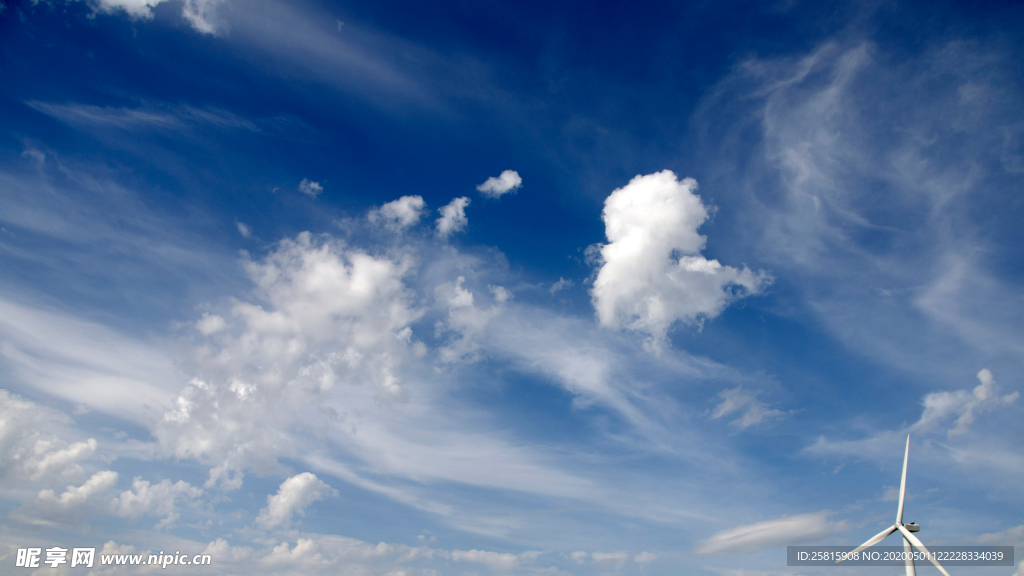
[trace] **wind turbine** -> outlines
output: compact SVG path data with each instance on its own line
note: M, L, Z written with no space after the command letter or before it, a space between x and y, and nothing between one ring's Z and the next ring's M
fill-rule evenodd
M950 576L923 544L913 533L920 530L920 526L913 522L906 524L902 522L903 517L910 437L908 433L906 445L899 496L896 523L873 537L851 552L850 555L857 553L881 541L894 532L899 531L903 537L904 549L907 557L905 561L906 576L916 576L915 567L912 555L913 546L924 552L931 563L935 565L945 576ZM842 562L842 558L835 563Z

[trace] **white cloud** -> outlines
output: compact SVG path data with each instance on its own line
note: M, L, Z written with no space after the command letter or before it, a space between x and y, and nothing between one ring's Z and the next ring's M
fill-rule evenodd
M26 464L30 463L36 468L31 476L33 480L37 480L52 470L60 470L85 457L91 456L96 452L97 444L95 439L91 438L86 441L73 443L66 448L47 452L46 449L51 447L51 443L46 441L38 441L35 447L35 451L38 458L34 460L29 460Z
M88 129L115 128L127 131L158 130L166 130L179 132L194 131L199 128L206 127L222 130L228 129L249 131L255 133L261 132L261 127L249 120L224 110L213 108L196 108L185 105L173 105L149 104L134 108L124 107L104 107L74 103L68 104L57 104L28 100L27 105L40 112L75 127Z
M294 514L304 515L306 508L314 502L320 500L329 495L337 496L338 492L319 479L313 473L305 472L284 480L280 486L277 493L267 497L268 506L261 510L256 520L256 524L264 529L268 529L288 526Z
M38 488L40 484L46 485L61 482L84 479L86 473L81 464L96 457L98 443L94 438L70 443L61 438L60 432L68 433L65 427L72 422L66 415L24 399L0 388L0 478L3 486L10 489L17 486Z
M194 458L213 466L210 482L236 488L242 479L228 473L254 467L265 472L276 471L276 456L294 453L294 436L283 432L294 422L318 421L336 412L320 413L328 397L345 413L345 397L365 386L380 399L397 399L404 395L399 369L420 345L412 339L409 325L421 316L401 278L410 271L411 259L401 255L377 258L333 240L302 233L294 240L285 240L262 261L244 261L245 268L257 286L262 303L236 302L230 312L230 325L215 347L200 347L196 368L206 376L191 380L155 428L162 445L178 458ZM206 317L201 322L214 324Z
M639 564L644 564L652 562L658 558L658 556L654 554L647 551L644 551L634 556L633 561Z
M270 568L273 574L290 567L298 573L329 574L337 574L339 567L354 568L360 573L374 574L383 572L386 566L404 563L420 559L430 559L438 555L437 551L427 547L410 547L405 545L380 542L374 545L358 540L339 536L319 535L309 535L308 537L298 538L293 545L288 542L283 542L273 547L269 552L261 551L258 558L258 566Z
M96 438L69 442L66 438L80 435L71 419L65 415L0 389L0 499L21 504L10 516L21 521L48 524L73 524L90 515L109 512L109 492L117 482L118 474L111 470L97 470L97 465L110 460L110 453L100 453Z
M649 334L648 346L659 351L671 325L678 321L695 324L716 316L732 301L760 291L769 281L767 274L722 265L716 260L708 260L700 255L707 239L696 232L708 217L708 211L695 193L697 182L689 178L679 181L673 172L666 170L658 173L635 177L624 187L616 190L606 199L603 217L609 243L600 248L601 265L590 294L601 325L613 328L623 327Z
M238 230L241 235L245 238L250 238L252 234L249 226L241 222L237 221L235 223Z
M999 532L983 534L978 536L965 538L966 541L972 542L983 545L998 546L1013 546L1017 548L1024 547L1024 524L1022 524ZM1017 569L1012 576L1024 576L1024 560L1020 560L1017 565Z
M560 291L571 287L575 285L574 281L560 277L559 280L552 285L549 291L553 295Z
M447 205L439 209L441 217L437 219L436 224L437 235L445 239L453 233L464 230L468 224L468 220L465 213L465 209L469 204L471 200L467 197L460 197L454 199Z
M999 545L1024 546L1024 524L1023 524L999 532L982 534L978 536L966 538L966 540L977 544L999 546Z
M370 576L396 576L404 574L428 576L455 571L461 573L467 569L480 569L475 564L482 564L494 572L501 573L516 569L535 571L535 561L545 553L538 551L528 551L517 554L484 550L449 550L427 546L412 546L382 542L371 544L357 539L333 535L304 533L283 542L272 540L263 547L233 546L221 538L207 544L204 552L213 556L215 564L230 564L229 571L224 573L267 574L291 573L315 575L334 575L339 573ZM107 545L112 549L117 546L112 542ZM541 572L561 573L542 569Z
M216 540L209 543L202 553L211 555L213 558L217 558L221 562L236 562L250 558L253 554L254 550L250 547L246 546L231 546L227 541L222 538L217 538Z
M44 502L56 504L62 508L71 508L81 506L103 495L115 485L118 477L117 472L107 470L95 473L82 486L67 486L66 490L58 497L53 490L47 489L41 490L38 494L38 499Z
M467 561L481 563L497 569L508 569L516 567L519 564L520 556L515 554L478 550L473 550L466 551L454 550L449 553L449 557L455 561Z
M195 326L197 330L205 336L208 336L224 329L228 325L222 316L215 314L204 313L200 320L196 321Z
M582 318L556 315L545 309L524 304L509 304L507 310L484 331L483 350L489 357L507 359L519 370L561 387L572 395L574 408L585 409L599 406L618 415L648 441L665 448L670 447L689 458L721 463L703 434L682 439L681 430L665 421L665 416L681 407L652 387L650 381L639 374L663 372L680 378L698 380L714 378L737 383L741 376L734 370L703 358L697 358L678 350L671 350L657 357L637 358L637 342L627 334L603 330L592 321Z
M741 526L716 533L699 544L694 550L695 555L729 555L746 553L773 547L797 544L821 539L831 533L847 530L850 526L846 521L830 522L826 519L833 513L827 510L817 512L787 516L772 520Z
M0 354L16 380L52 395L139 423L148 424L174 397L170 390L176 388L177 371L169 359L155 346L127 337L101 325L76 319L54 311L45 311L0 299L0 337L4 342Z
M912 58L892 59L883 47L856 41L850 46L828 41L807 55L745 62L707 96L694 118L725 142L748 130L764 137L727 159L718 153L710 162L725 178L716 184L745 223L734 230L740 241L798 285L825 326L845 345L889 365L950 386L950 377L997 350L1017 357L1024 349L1024 308L1018 305L1019 284L999 265L1017 254L993 224L991 207L978 205L978 197L1006 197L1015 191L1009 179L995 186L980 175L1003 172L1006 137L1019 132L1020 93L1002 88L1013 73L1014 56L990 44L956 41L938 44ZM723 117L742 118L741 124L719 122ZM936 86L938 76L949 80Z
M596 551L591 553L591 557L595 565L600 566L614 566L621 565L628 558L628 554L625 552L602 552Z
M217 32L215 8L223 0L184 0L182 15L192 26L196 30L202 33L213 34ZM96 0L95 5L103 12L110 13L121 9L134 18L149 19L153 17L152 8L166 0Z
M756 398L756 393L750 393L743 390L742 386L722 391L719 396L723 400L712 412L711 419L717 419L740 411L740 417L730 423L742 429L761 423L772 418L776 418L785 415L783 411L767 408L767 405Z
M131 17L148 19L153 17L152 8L166 0L98 0L97 5L100 10L108 13L120 10L126 11Z
M949 430L947 434L950 438L967 432L976 415L991 411L1002 405L1009 405L1019 398L1020 392L1014 392L1001 397L996 392L996 384L989 369L982 369L976 374L980 384L971 391L963 390L937 392L926 395L923 400L924 410L920 419L912 428L926 429L955 416L954 427Z
M157 530L174 522L180 516L175 511L176 500L192 501L197 499L203 494L203 490L192 486L188 483L180 480L175 483L165 479L156 484L152 484L138 476L133 479L132 490L123 491L118 498L114 499L111 504L115 514L122 517L137 518L143 515L166 516L156 526Z
M522 185L522 179L516 171L510 170L505 170L497 177L490 177L483 183L477 186L477 190L486 197L493 198L498 198L504 194L516 191Z
M316 197L323 192L323 188L318 182L314 182L304 178L299 185L299 191L302 193L315 198Z
M257 300L235 302L223 316L227 325L195 349L195 364L189 371L203 376L192 379L154 429L161 447L176 458L193 459L211 468L206 488L240 489L245 473L280 474L279 458L302 459L322 477L322 472L438 516L461 529L502 537L517 523L493 519L429 494L437 490L423 484L433 480L552 496L604 501L595 483L562 470L558 458L507 437L507 432L492 430L464 411L452 411L446 399L450 376L431 369L424 345L413 336L412 325L422 316L415 293L404 284L413 278L414 253L399 247L384 256L371 256L336 239L302 234L296 239L283 241L264 260L243 262L256 287ZM454 300L444 320L458 340L474 343L483 326L480 316L491 316L512 297L506 288L490 285L483 294L472 295L464 285L454 281L438 301L446 308ZM555 353L550 355L552 362L563 362Z
M487 286L492 294L494 304L487 309L480 309L475 305L474 294L462 286L466 278L459 276L454 283L444 283L435 288L435 299L449 310L446 319L437 324L436 329L439 334L444 331L456 332L458 336L439 350L440 359L444 362L473 361L479 359L480 340L488 324L504 310L504 305L512 296L508 290L500 286Z
M371 210L368 215L370 222L381 222L390 228L397 230L407 228L419 222L426 204L420 195L406 196L385 204L378 209Z
M208 34L217 34L219 27L219 19L217 18L216 7L224 1L222 0L184 0L182 11L182 15L197 31Z
M907 433L922 433L926 435L945 428L952 421L953 426L945 430L946 438L970 442L964 436L978 415L995 411L999 407L1013 404L1019 397L1019 391L1004 395L997 394L997 385L990 371L983 368L976 374L980 384L972 390L958 390L929 393L922 398L922 415L916 423L895 431L883 431L864 439L844 441L828 441L823 437L804 450L815 453L849 454L881 461L890 460L893 454L902 451ZM973 445L958 447L941 444L952 460L966 467L972 468L980 466L1015 477L1024 470L1024 456L1012 451L1015 447L1007 447L998 436L986 438L974 438ZM895 489L890 489L886 495L891 497Z

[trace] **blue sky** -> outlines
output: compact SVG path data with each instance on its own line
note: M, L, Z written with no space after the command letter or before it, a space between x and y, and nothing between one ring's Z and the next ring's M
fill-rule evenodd
M904 440L911 435L907 512L925 543L1024 545L1023 332L1024 20L1020 4L751 2L612 4L278 2L274 0L3 0L0 13L0 555L10 567L20 546L93 546L111 551L211 553L213 574L695 574L748 576L821 573L785 565L785 545L859 543L891 523ZM897 568L843 568L851 573L903 573ZM1020 566L973 570L1011 575Z

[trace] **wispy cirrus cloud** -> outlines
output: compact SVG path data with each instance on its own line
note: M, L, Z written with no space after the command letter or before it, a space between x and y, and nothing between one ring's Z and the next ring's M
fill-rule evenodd
M768 408L767 404L758 400L756 392L745 391L741 386L723 391L718 396L723 400L714 409L710 417L716 419L735 414L739 417L731 421L732 425L742 429L757 425L769 420L784 416L786 412L776 409Z
M737 229L759 258L800 282L810 309L842 343L907 371L925 367L931 378L945 379L964 356L934 353L966 345L988 358L1020 357L1022 342L1009 326L1020 323L1020 307L1005 304L1016 283L984 255L997 252L995 235L1012 242L1009 229L987 229L988 218L962 218L963 213L997 203L1012 168L1004 162L1005 134L1016 133L1021 120L1018 89L1006 86L1005 54L992 47L959 42L938 45L894 60L869 41L827 42L808 54L775 59L752 59L743 63L706 98L696 120L724 113L745 119L736 125L701 128L731 143L733 135L749 128L758 134L751 162L735 163L719 156L720 185L744 192L736 197L744 226ZM985 182L1003 182L998 189L985 187ZM936 86L934 79L941 76L950 80Z
M234 129L257 133L263 131L256 123L230 112L213 108L197 108L187 105L169 106L146 105L138 107L125 107L99 106L75 103L67 104L59 104L36 101L29 101L25 104L42 113L68 124L85 128L114 128L127 131L140 130L183 130L206 126L222 129Z
M694 550L694 554L711 556L715 555L748 553L767 548L821 540L833 533L847 530L852 526L846 521L832 522L827 519L834 514L829 509L817 512L788 516L729 529L717 533L700 543Z

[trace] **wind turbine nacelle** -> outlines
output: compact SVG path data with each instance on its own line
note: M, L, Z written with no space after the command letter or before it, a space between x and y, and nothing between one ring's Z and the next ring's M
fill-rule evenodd
M920 530L920 526L914 522L902 525L910 532L917 532Z

